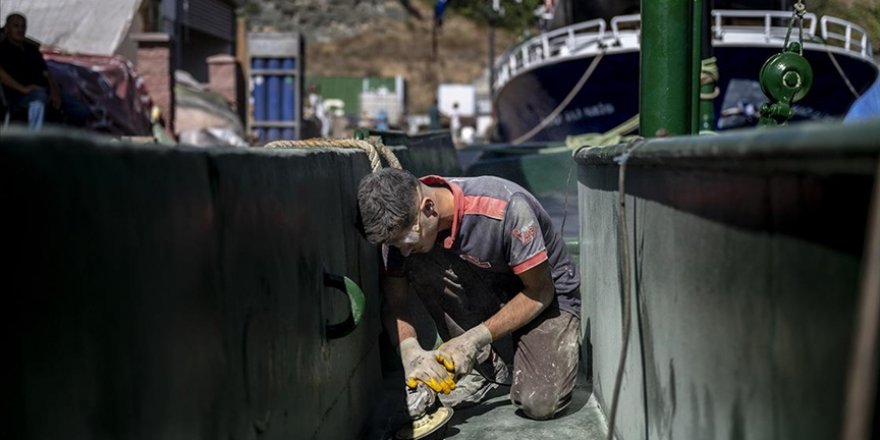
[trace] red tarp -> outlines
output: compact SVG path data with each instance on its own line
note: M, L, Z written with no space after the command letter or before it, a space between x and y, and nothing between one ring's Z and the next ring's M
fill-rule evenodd
M152 104L142 79L137 74L131 62L120 56L84 55L67 54L44 49L43 54L49 67L50 73L62 91L78 100L89 108L90 115L84 128L116 135L151 135L150 111Z

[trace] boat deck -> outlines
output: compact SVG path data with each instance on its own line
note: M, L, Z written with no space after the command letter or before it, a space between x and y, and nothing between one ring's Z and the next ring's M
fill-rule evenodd
M545 439L594 440L605 440L607 431L606 422L592 393L592 383L582 373L575 388L571 405L561 416L549 421L537 421L525 418L512 405L506 388L500 388L492 391L482 403L463 409L456 409L452 418L445 428L445 438L440 432L430 435L425 439L484 440L522 440ZM389 378L384 381L384 393L381 405L377 405L377 413L374 418L374 423L367 434L366 440L393 440L395 431L402 422L401 413L393 414L389 409L395 407L395 395L399 394L399 379Z
M606 427L604 418L592 394L592 383L584 383L576 386L571 407L561 417L548 421L534 421L518 415L511 403L507 394L495 397L477 406L457 411L450 422L446 435L446 439L465 440L503 440L550 439L597 440L606 438Z

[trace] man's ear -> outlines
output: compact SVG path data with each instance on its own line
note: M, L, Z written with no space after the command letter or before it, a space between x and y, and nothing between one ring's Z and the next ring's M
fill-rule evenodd
M424 204L422 208L422 210L426 217L430 217L434 215L436 213L434 201L432 199L428 198L424 201Z

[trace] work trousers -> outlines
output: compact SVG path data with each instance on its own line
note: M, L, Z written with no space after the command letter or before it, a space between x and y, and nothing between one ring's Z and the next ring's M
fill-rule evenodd
M40 131L49 114L50 97L47 89L41 88L24 95L13 95L7 96L11 110L27 110L28 126L31 131ZM90 114L89 106L72 95L60 91L61 122L77 127L84 127Z
M576 382L579 360L580 318L560 309L555 297L551 304L537 317L513 333L514 355L510 396L512 403L528 417L539 420L552 418L568 406ZM522 284L518 277L510 273L495 273L477 268L470 263L442 249L437 245L430 253L410 255L407 262L408 279L411 290L420 300L436 326L437 333L445 341L457 336L483 322L496 313L509 299L522 290Z

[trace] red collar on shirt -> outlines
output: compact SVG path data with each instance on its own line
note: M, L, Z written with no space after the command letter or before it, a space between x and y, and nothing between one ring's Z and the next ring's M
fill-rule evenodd
M429 186L440 187L447 187L453 192L454 214L450 235L444 239L443 244L444 249L450 249L455 242L460 226L461 219L464 211L464 196L460 187L456 184L448 181L442 177L434 175L430 175L420 178L421 183Z

